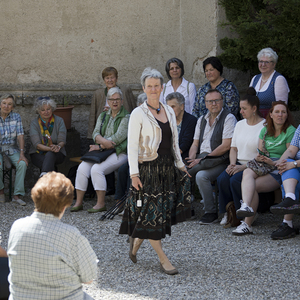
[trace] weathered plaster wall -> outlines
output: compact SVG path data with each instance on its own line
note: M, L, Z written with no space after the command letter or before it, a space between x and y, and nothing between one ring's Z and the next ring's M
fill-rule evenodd
M222 12L217 5L218 0L87 0L12 0L6 1L0 0L0 95L6 92L17 94L17 106L15 110L21 114L26 134L27 149L29 145L28 133L30 121L36 116L32 109L32 105L36 96L49 95L59 102L66 95L72 95L70 103L76 106L73 111L72 125L81 134L81 142L85 143L90 102L93 91L103 85L100 72L107 66L115 66L119 72L119 83L130 85L136 95L141 91L139 79L144 68L150 66L158 69L167 78L164 71L166 61L173 56L178 57L184 62L186 79L195 83L197 88L206 82L202 68L202 61L209 56L218 54L217 42L224 32L218 30L218 22ZM225 70L225 77L233 76L229 71Z
M134 85L138 84L140 74L145 67L152 66L164 73L164 66L167 59L173 56L179 57L184 61L186 69L186 77L199 85L203 79L197 62L207 56L216 53L216 30L217 22L216 1L196 0L153 0L149 1L135 0L42 0L11 0L1 1L0 18L0 86L2 90L8 89L26 92L38 90L47 91L65 90L78 91L93 90L99 83L101 70L106 66L113 65L120 71L119 82Z
M73 125L84 137L88 113L81 114L83 107L76 113L78 105L89 105L93 91L102 84L101 71L107 66L115 66L119 72L119 83L129 84L137 95L141 89L139 81L142 70L149 65L160 70L167 80L164 69L166 61L173 56L181 58L185 65L185 78L199 86L206 82L202 68L202 62L207 56L216 55L218 36L217 28L219 15L217 1L195 0L85 0L42 0L12 0L0 2L0 94L8 91L18 95L18 105L22 104L26 111L31 112L28 106L32 106L35 96L50 95L59 100L65 94L72 95L71 103L75 105L73 120ZM23 115L26 130L32 116L29 112Z

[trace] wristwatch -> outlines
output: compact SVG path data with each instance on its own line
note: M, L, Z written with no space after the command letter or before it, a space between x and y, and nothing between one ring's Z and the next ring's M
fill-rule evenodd
M295 160L293 163L295 167L296 169L297 167L297 162Z
M103 150L100 144L99 146L99 150L102 151Z

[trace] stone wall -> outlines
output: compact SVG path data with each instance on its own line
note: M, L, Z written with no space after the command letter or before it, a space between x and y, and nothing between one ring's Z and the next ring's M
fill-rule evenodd
M204 59L219 52L217 41L228 32L218 27L218 22L224 19L224 14L218 5L218 0L84 0L25 0L1 1L0 20L0 94L8 92L17 95L17 106L15 111L21 113L27 141L30 121L36 116L31 107L36 96L49 95L60 103L65 95L70 96L70 104L74 105L72 126L80 135L80 143L76 143L82 154L87 146L86 136L90 102L93 91L103 85L101 71L108 66L115 66L119 72L119 83L130 85L135 95L141 92L139 78L144 68L150 66L158 69L167 78L164 70L166 61L173 56L178 57L184 62L186 79L195 83L197 88L206 82L202 67L202 63ZM238 87L243 89L243 84L249 82L249 78L225 69L224 76L236 82Z

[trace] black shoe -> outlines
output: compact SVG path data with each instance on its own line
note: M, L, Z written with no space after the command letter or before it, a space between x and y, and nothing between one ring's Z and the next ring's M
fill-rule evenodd
M297 228L291 228L288 224L283 222L276 231L275 231L271 234L271 238L275 240L282 239L286 239L294 237L298 234L299 234L299 229Z
M110 195L114 195L115 193L115 189L109 189L111 190L107 190L106 195L106 196Z
M218 222L218 214L216 213L205 213L201 218L199 222L199 223L203 225L207 225L212 224Z
M298 200L294 200L289 197L285 197L282 202L276 205L274 205L270 207L270 211L274 214L299 214L300 212L300 203Z

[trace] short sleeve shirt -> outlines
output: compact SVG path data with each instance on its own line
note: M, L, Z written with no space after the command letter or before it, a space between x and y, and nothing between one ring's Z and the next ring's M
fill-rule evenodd
M291 146L292 145L298 148L299 150L296 155L295 158L297 160L299 160L300 158L300 125L299 125L296 130L292 140L291 142Z
M23 127L20 115L19 114L14 112L10 112L10 113L5 119L4 121L0 115L0 124L1 146L1 150L4 151L8 151L7 155L8 154L12 155L13 154L17 152L18 152L17 141L17 136L22 135L24 135Z
M270 155L271 158L280 158L287 148L286 149L286 144L291 142L294 135L295 131L296 130L294 126L291 125L287 128L286 133L282 132L281 133L278 137L270 136L267 133L265 140L265 146ZM265 126L261 131L259 137L262 141L267 128Z

